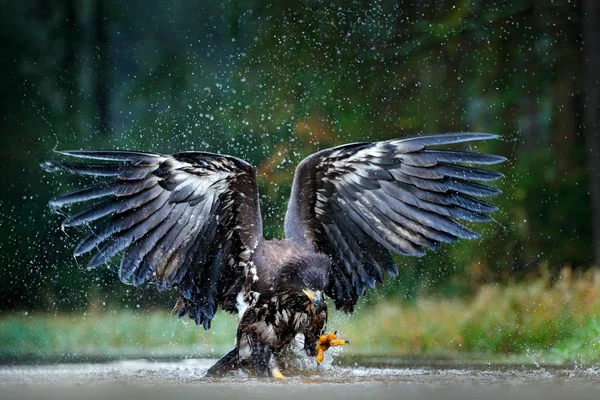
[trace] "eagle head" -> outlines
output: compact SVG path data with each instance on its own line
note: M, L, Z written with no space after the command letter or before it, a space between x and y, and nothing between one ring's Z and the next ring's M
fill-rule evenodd
M323 294L328 283L331 266L331 260L327 255L319 253L308 252L303 254L299 254L295 257L283 265L278 276L275 280L275 285L278 290L296 295L306 296L312 303L319 313L323 307Z

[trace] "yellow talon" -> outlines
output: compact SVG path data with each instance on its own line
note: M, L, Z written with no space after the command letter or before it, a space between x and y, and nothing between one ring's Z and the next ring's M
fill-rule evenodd
M285 377L281 372L279 369L280 368L275 368L272 374L274 378L281 379L285 379Z
M321 348L319 344L317 344L317 352L316 356L315 356L318 363L319 364L321 364L323 362L324 358L324 352L322 348Z
M347 343L347 341L345 340L338 339L330 342L330 346L341 346Z
M341 346L348 343L348 340L338 339L337 332L332 332L320 336L316 346L317 353L315 357L318 363L321 364L324 358L324 353L332 346Z

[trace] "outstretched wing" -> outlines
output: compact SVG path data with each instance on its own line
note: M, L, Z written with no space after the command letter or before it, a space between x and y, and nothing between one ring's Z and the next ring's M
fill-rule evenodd
M241 289L248 260L262 236L262 225L258 200L255 170L251 165L234 157L200 152L177 153L169 156L149 153L110 150L106 151L63 151L63 155L95 161L91 163L72 163L48 161L41 165L50 172L65 171L78 175L112 178L52 199L49 204L55 211L78 203L95 201L93 205L73 214L63 221L62 228L93 224L91 231L75 248L75 256L93 252L88 268L94 268L106 262L119 253L123 252L119 273L121 281L137 286L149 281L155 281L159 291L178 284L186 304L185 312L208 329L218 305L229 311L235 311L236 295Z
M474 239L479 235L462 225L461 221L477 222L491 220L486 214L498 208L476 198L496 195L501 191L472 181L490 181L503 177L500 173L459 164L496 164L507 160L499 156L459 151L428 149L432 146L498 138L494 135L481 133L451 133L369 143L356 143L323 150L304 159L297 167L285 221L285 237L299 237L309 240L316 250L332 256L333 268L327 294L334 299L336 306L351 311L359 296L364 294L367 287L373 288L376 282L382 282L384 270L394 276L398 273L389 252L420 257L426 249L435 249L443 242L452 242L460 238Z

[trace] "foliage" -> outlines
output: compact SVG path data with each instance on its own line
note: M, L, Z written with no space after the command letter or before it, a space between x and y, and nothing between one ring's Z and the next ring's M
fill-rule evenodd
M396 302L386 301L377 303L376 307L366 307L351 318L335 318L329 323L353 341L347 351L353 354L374 354L385 355L394 354L419 356L464 357L470 355L479 358L494 355L505 355L506 359L545 363L568 362L587 363L600 361L600 342L597 337L600 326L600 277L594 269L574 277L571 268L563 268L559 279L553 284L548 275L518 283L490 284L480 287L476 294L469 298L454 299L421 297L410 305L398 306Z
M397 257L402 276L396 281L390 280L380 294L414 299L423 293L472 294L482 283L535 274L546 264L555 276L561 264L590 265L592 258L590 206L580 115L583 107L580 2L477 0L466 1L406 2L383 0L370 3L341 1L207 2L95 0L84 4L70 0L50 2L0 2L0 37L4 50L1 65L7 79L0 80L0 88L6 99L0 124L0 154L5 168L0 176L0 308L53 312L83 310L98 298L120 305L145 304L155 296L152 288L128 289L119 284L112 269L84 270L85 260L74 260L69 256L79 232L62 233L46 206L48 198L79 184L71 177L48 176L37 165L57 148L124 148L155 151L205 150L236 155L249 161L259 169L266 237L282 236L282 221L293 171L298 161L315 150L347 142L379 140L416 134L450 131L488 131L503 135L505 141L481 145L478 149L507 156L512 162L502 167L506 177L499 185L504 193L494 200L500 207L495 223L475 227L483 234L480 240L460 243L418 260ZM162 294L157 304L169 304L169 295Z

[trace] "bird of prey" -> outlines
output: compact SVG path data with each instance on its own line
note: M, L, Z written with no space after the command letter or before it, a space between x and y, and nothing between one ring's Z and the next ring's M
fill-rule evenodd
M352 143L320 151L305 158L296 168L284 224L285 238L281 240L264 240L255 168L245 161L231 156L202 152L184 152L168 155L122 150L62 151L62 155L84 160L80 162L47 161L43 165L49 172L62 171L99 178L94 184L52 199L49 204L54 211L80 203L94 204L73 213L62 222L62 228L90 225L92 230L74 249L75 256L92 253L88 268L95 268L122 252L118 277L124 282L138 286L151 281L160 290L175 287L182 293L173 311L180 316L187 315L208 330L218 308L240 315L235 347L209 370L209 374L218 374L242 367L257 375L281 377L281 356L299 334L304 336L304 351L320 362L327 347L345 343L333 334L325 334L327 318L326 296L340 309L350 313L361 295L383 281L385 272L393 277L398 273L390 253L421 257L426 251L461 238L474 239L479 235L463 225L463 221L472 222L490 221L488 214L498 208L479 198L499 194L500 190L477 182L493 181L504 175L472 166L498 164L506 160L502 156L436 148L441 145L499 138L495 135L482 133L449 133L375 142Z

